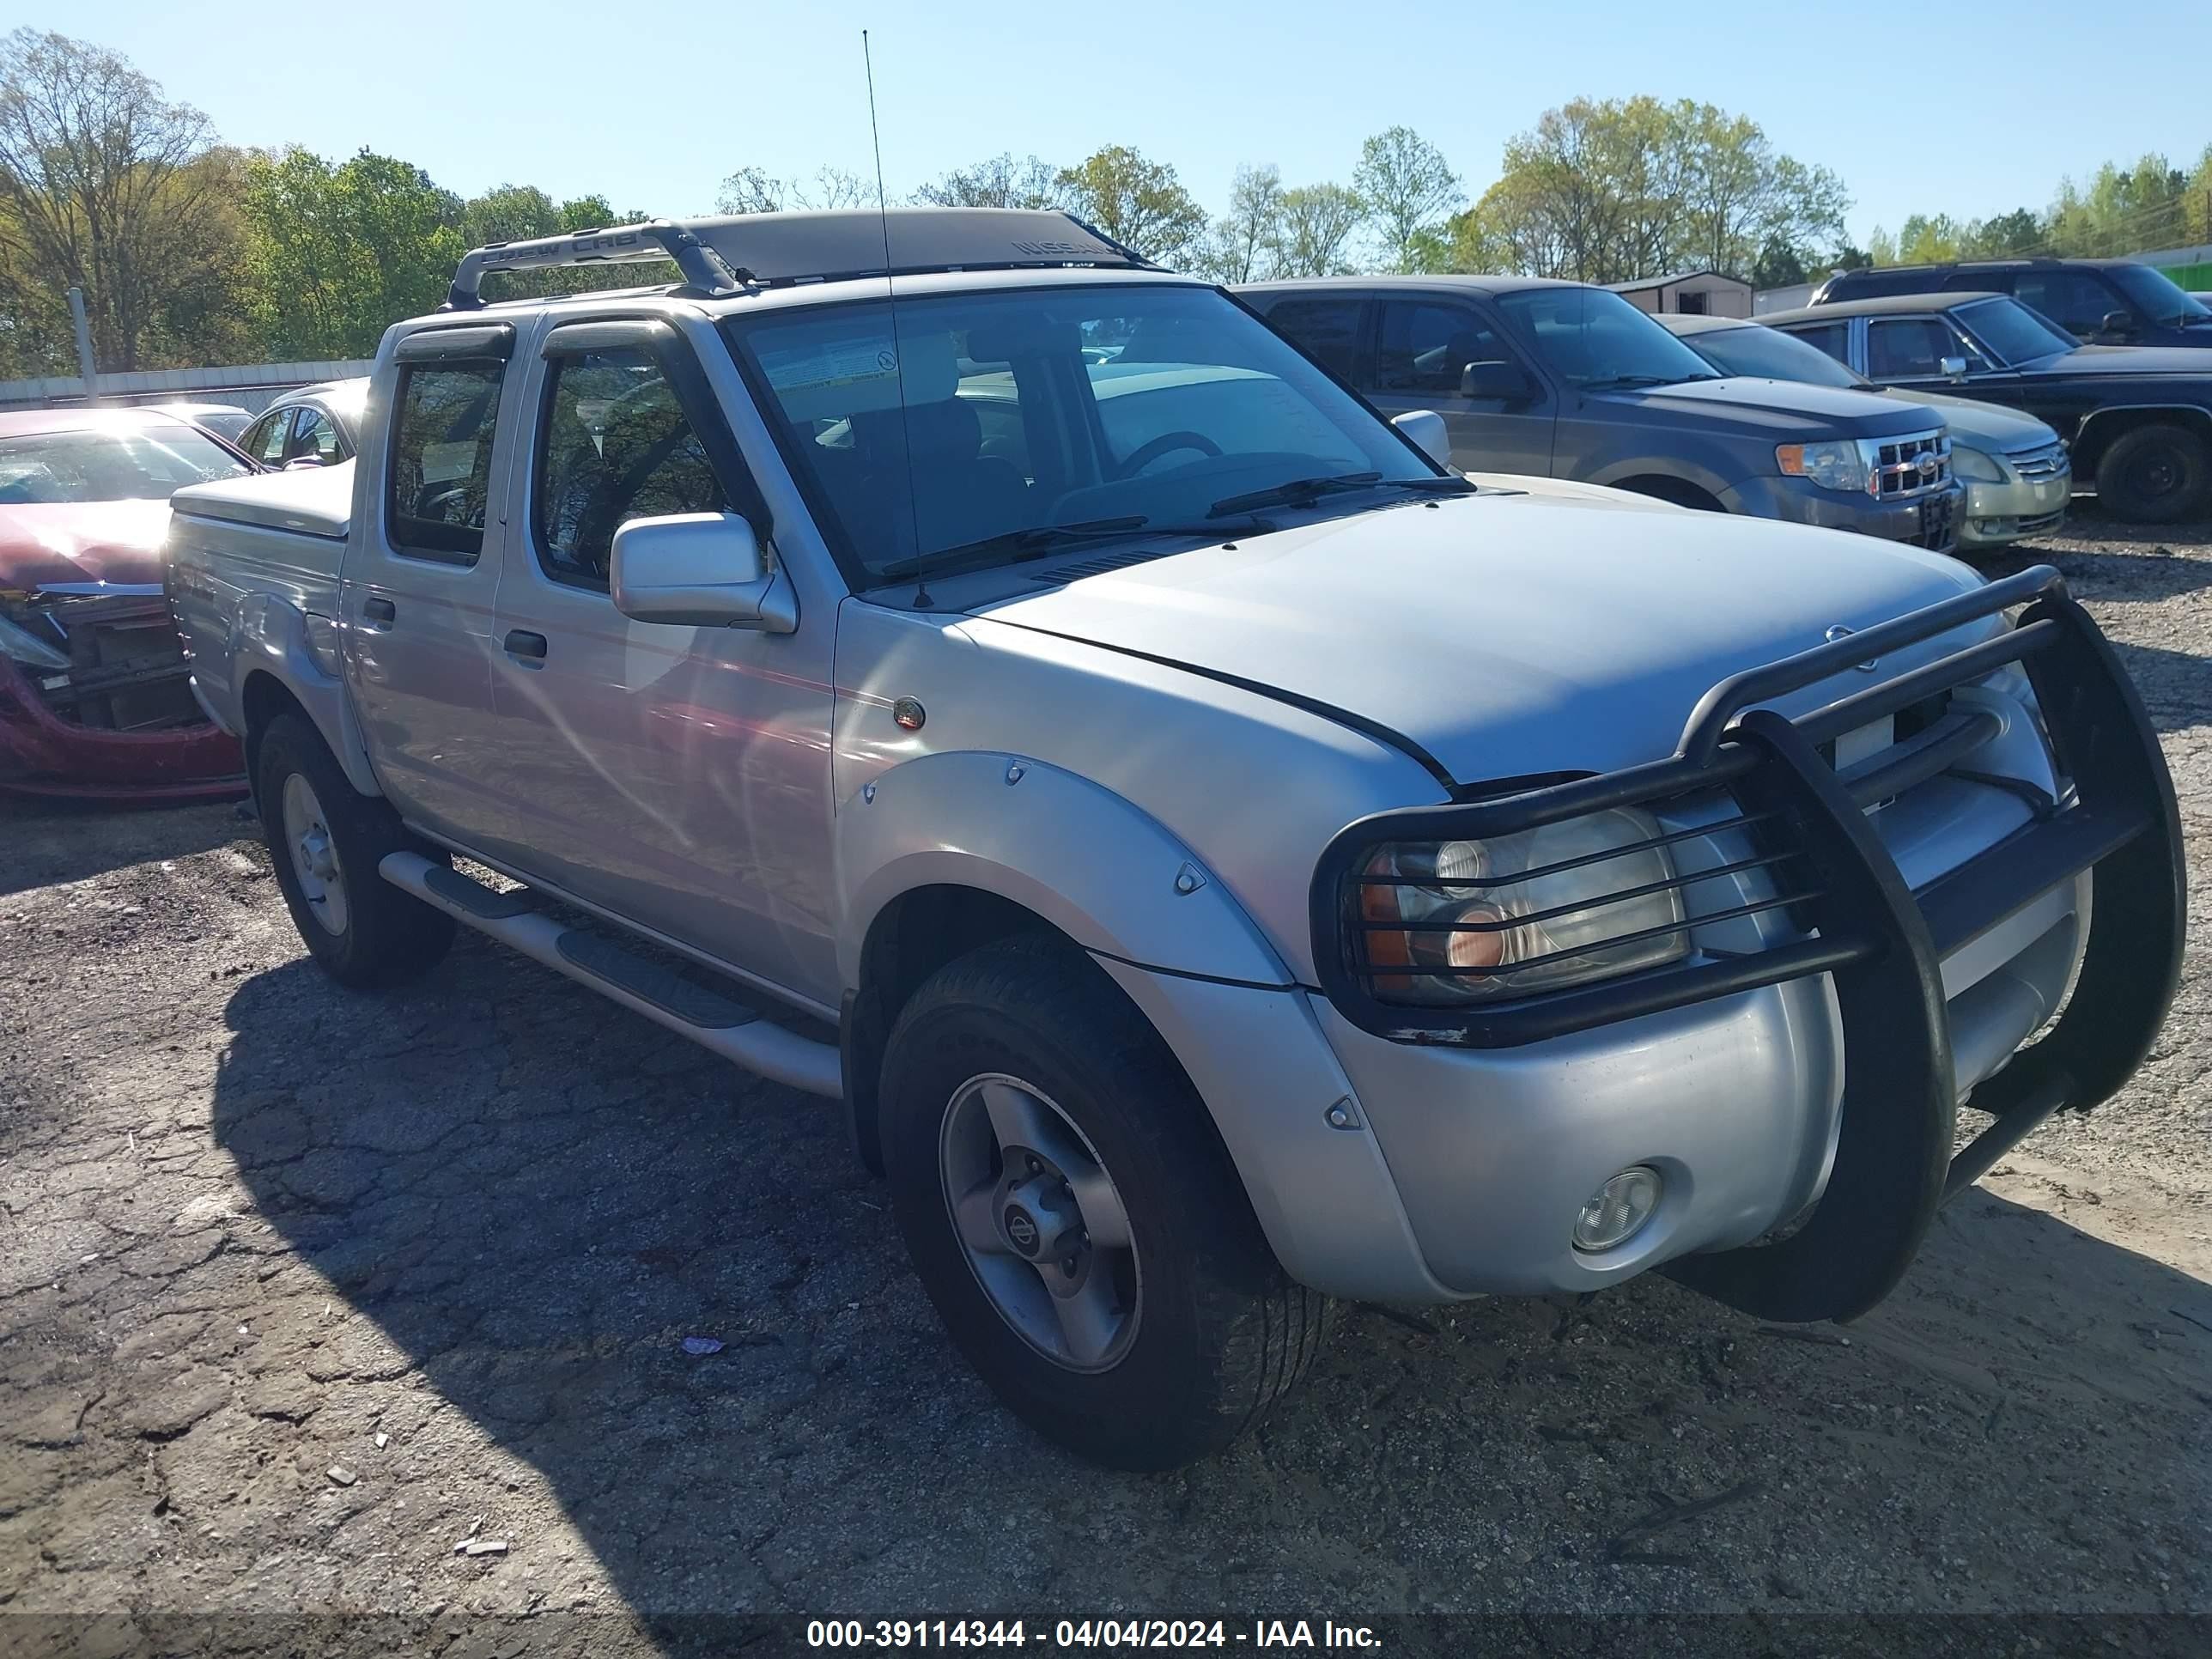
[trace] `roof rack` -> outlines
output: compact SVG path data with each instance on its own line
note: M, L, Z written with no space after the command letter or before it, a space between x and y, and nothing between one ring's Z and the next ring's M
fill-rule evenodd
M605 263L630 263L673 260L684 276L684 287L708 297L738 293L750 279L746 273L732 268L687 227L666 221L655 221L486 246L469 252L461 260L441 310L473 310L483 305L479 291L483 277L490 272L548 269Z
M679 222L659 221L484 246L463 257L443 310L479 309L482 277L489 272L671 259L684 275L680 290L702 297L726 297L750 288L941 271L1079 265L1146 270L1161 269L1070 213L1041 210L903 208L719 216Z

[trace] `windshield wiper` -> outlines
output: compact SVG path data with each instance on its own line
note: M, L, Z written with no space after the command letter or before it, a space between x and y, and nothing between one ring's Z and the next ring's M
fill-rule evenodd
M1214 502L1207 512L1208 519L1218 519L1267 506L1305 506L1328 494L1377 489L1464 494L1478 488L1458 476L1425 477L1385 480L1377 471L1367 471L1291 480L1273 487L1226 497Z
M1624 374L1583 383L1581 390L1634 389L1717 380L1723 377L1717 374L1702 373L1680 376L1649 374Z
M1142 535L1150 538L1185 537L1218 538L1237 528L1216 522L1154 525L1146 515L1127 515L1066 524L1040 526L1016 529L883 567L877 574L878 581L886 583L926 575L930 577L1042 558L1071 543ZM1243 527L1243 533L1260 533L1273 527L1255 518Z

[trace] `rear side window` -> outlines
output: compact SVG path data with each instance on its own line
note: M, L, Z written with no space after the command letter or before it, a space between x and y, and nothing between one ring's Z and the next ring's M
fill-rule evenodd
M1848 362L1849 327L1847 323L1799 325L1784 331L1795 337L1813 346L1839 362Z
M472 564L480 554L487 509L494 436L505 363L501 361L441 359L402 364L395 400L388 493L389 536L395 548L450 562Z
M1270 325L1286 337L1341 380L1352 384L1357 379L1358 343L1365 308L1364 302L1351 295L1283 300L1265 313Z
M653 354L641 347L619 347L552 358L534 507L538 560L549 576L564 583L604 590L608 586L612 537L621 524L635 518L731 510L713 463Z

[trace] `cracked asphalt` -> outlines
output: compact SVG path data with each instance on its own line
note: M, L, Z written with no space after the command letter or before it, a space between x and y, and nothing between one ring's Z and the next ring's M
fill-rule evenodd
M1307 1387L1263 1431L1218 1461L1164 1477L1102 1474L1042 1445L1000 1410L952 1352L906 1266L882 1189L854 1164L835 1108L738 1073L532 963L467 936L424 983L380 998L341 992L307 964L253 830L224 808L109 814L0 808L0 1644L70 1652L339 1650L374 1627L378 1651L650 1653L678 1647L687 1621L748 1612L899 1617L1765 1610L2212 1613L2212 1068L2203 863L2192 868L2197 923L2182 1000L2145 1073L2099 1115L2047 1127L1944 1216L1903 1289L1849 1330L1765 1328L1657 1278L1588 1299L1486 1301L1443 1312L1350 1309ZM2166 741L2197 849L2212 803L2212 530L2125 536L2087 513L2045 547L2122 646ZM505 1621L506 1646L471 1646L482 1620Z

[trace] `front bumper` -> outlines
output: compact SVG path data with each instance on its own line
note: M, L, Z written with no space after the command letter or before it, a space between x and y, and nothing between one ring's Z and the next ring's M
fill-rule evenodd
M1806 479L1776 475L1753 477L1723 492L1722 501L1729 510L1753 516L1862 533L1941 551L1948 551L1957 540L1964 492L1954 482L1905 499L1880 500L1863 495L1825 489Z
M234 740L211 724L193 724L145 732L100 729L65 720L51 708L20 665L0 657L0 792L52 798L148 805L230 798L244 793L242 752Z
M1387 1162L1430 1275L1450 1293L1593 1288L1654 1265L1761 1317L1849 1318L1875 1305L1903 1275L1943 1197L1971 1182L2053 1110L2094 1107L2119 1088L2148 1051L2177 987L2185 906L2178 810L2157 738L2110 647L2052 570L2041 567L1714 687L1668 760L1488 800L1380 814L1346 829L1319 861L1313 884L1318 1022ZM1376 1000L1346 948L1346 883L1378 842L1498 836L1607 807L1637 805L1657 815L1720 795L1776 872L1771 895L1727 917L1757 933L1671 965L1615 981L1485 1004L1418 1008ZM1975 854L1930 869L1905 869L1869 820L1868 810L1910 811L1915 791L1990 787L1954 777L1993 736L1972 690L2017 661L2026 672L2065 782L2057 791L2017 790L2018 827ZM1792 720L1756 705L2024 603L2019 626ZM1578 1203L1610 1174L1635 1162L1657 1166L1668 1182L1660 1212L1624 1246L1596 1257L1572 1251L1568 1236ZM1942 694L1964 695L1915 741L1839 773L1821 745ZM1996 1121L1954 1158L1955 1112L1962 1099ZM2063 1012L2032 1048L2014 1052L2064 1001Z
M1967 481L1959 541L1963 547L1995 547L2054 530L2063 521L2070 499L2072 483L2070 471L2063 470L2051 477L2034 479L2011 478L2001 483Z

